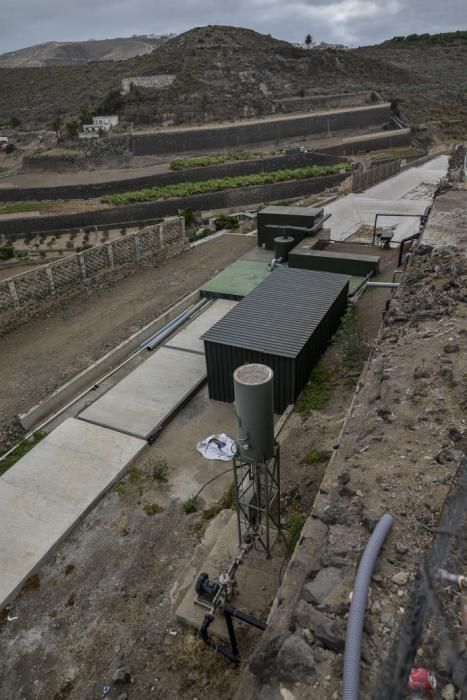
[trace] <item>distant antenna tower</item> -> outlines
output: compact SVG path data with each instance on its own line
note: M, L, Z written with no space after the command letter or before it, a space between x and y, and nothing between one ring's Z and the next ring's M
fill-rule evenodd
M237 454L233 460L234 478L235 484L239 545L246 539L254 538L263 548L267 557L271 558L271 551L280 533L280 449L274 438L274 405L273 372L268 366L261 364L247 364L236 369L233 376L234 384L234 404L237 422Z

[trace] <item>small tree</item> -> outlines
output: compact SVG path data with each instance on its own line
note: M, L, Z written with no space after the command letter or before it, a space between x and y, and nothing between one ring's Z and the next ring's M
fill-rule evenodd
M21 121L18 117L14 116L12 116L10 120L10 127L12 128L16 128L20 126L21 125Z
M311 35L310 34L307 34L306 38L305 36L305 43L308 49L313 45L313 40Z

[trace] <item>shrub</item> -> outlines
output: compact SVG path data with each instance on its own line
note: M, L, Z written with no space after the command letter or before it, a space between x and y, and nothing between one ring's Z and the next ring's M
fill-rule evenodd
M74 248L74 244L72 240L68 240L67 242L66 240L66 248L68 249L72 249Z
M160 187L152 187L126 193L110 195L103 198L101 201L115 205L123 205L128 203L150 201L175 197L182 197L209 192L215 192L238 188L270 184L281 182L311 178L340 173L342 170L351 171L351 163L339 163L331 166L320 166L314 165L302 168L277 170L272 172L241 176L229 177L196 182L182 182Z
M10 245L6 245L8 246L1 246L0 249L0 259L4 259L4 260L12 258L15 256L14 247Z
M320 410L325 406L331 396L332 392L331 373L321 365L319 363L313 370L308 383L297 401L297 411L305 418L309 416L312 410Z
M183 509L186 514L195 513L198 509L197 501L195 497L190 497L190 498L186 500L183 504Z
M217 231L224 229L238 229L239 225L239 222L237 218L224 215L217 218L214 222L215 227Z

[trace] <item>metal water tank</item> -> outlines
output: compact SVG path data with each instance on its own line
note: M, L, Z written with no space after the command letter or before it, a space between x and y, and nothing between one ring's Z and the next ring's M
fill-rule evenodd
M273 457L275 449L274 438L274 404L273 371L268 366L261 364L246 364L237 368L233 373L234 393L234 404L237 422L237 443L240 456L244 458L259 462L263 462Z
M291 249L296 245L296 240L292 237L284 235L274 238L274 255L275 259L281 258L285 263L288 259L288 255Z

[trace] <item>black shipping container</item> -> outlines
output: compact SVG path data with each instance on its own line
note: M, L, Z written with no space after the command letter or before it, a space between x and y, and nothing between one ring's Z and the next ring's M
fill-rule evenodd
M347 307L349 280L347 276L332 273L285 268L277 269L203 336L205 347L209 392L210 398L231 403L234 399L233 372L243 363L259 362L267 365L274 370L274 401L275 413L282 413L288 405L295 402L309 379L311 371L334 334Z
M264 246L268 250L274 250L274 238L283 235L294 237L298 244L304 237L312 235L314 227L320 228L319 224L324 219L324 212L323 208L287 206L268 206L257 213L257 242L258 246Z

